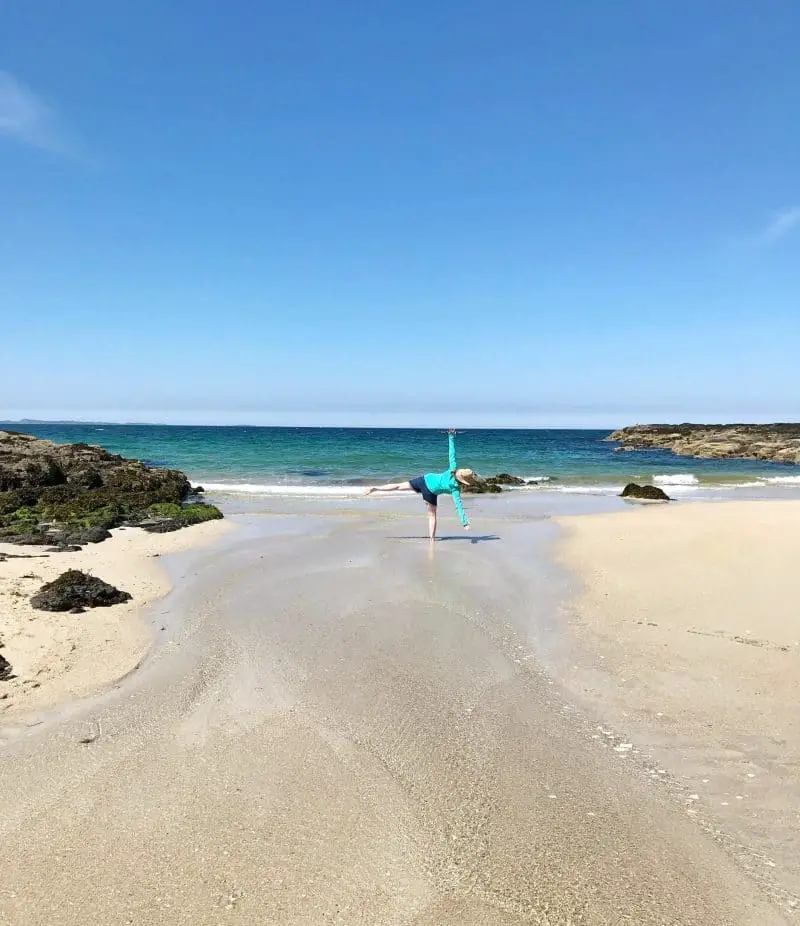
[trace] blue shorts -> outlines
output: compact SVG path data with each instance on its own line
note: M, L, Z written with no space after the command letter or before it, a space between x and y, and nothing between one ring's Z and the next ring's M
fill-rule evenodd
M424 476L419 476L410 480L410 484L412 489L423 497L426 502L434 507L437 506L438 500L438 496L430 491L425 481Z

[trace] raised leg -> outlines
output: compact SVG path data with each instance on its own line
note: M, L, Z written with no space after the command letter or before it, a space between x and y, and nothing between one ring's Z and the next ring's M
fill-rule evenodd
M429 536L431 542L435 541L437 526L437 514L438 510L437 506L431 504L426 501L427 512L428 510Z
M364 494L369 495L377 491L384 491L386 492L402 490L411 490L411 485L409 481L397 483L390 483L384 485L369 487Z

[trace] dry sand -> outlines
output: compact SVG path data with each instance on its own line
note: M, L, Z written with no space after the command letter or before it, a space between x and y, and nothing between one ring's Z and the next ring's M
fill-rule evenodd
M48 726L0 730L0 872L0 923L18 926L263 924L365 926L775 926L789 922L759 888L637 764L604 747L567 693L542 668L540 653L557 654L563 633L552 623L553 574L543 554L553 526L478 500L471 507L475 531L465 536L445 512L444 540L430 551L418 505L365 506L361 513L251 517L214 548L184 554L173 592L152 607L152 616L182 613L144 666L116 688ZM86 733L103 731L87 745Z
M560 547L561 561L581 575L584 586L572 612L571 626L579 645L566 672L568 685L608 721L598 734L612 748L626 742L651 764L655 778L664 778L692 816L759 878L767 878L786 909L800 909L800 541L800 501L761 501L718 504L684 504L562 520L567 535Z
M82 696L101 690L134 669L148 651L152 641L151 627L142 619L142 609L170 590L170 581L158 558L162 555L212 543L230 528L229 522L217 520L168 534L150 534L138 529L113 530L111 539L73 553L45 553L42 547L23 547L0 543L0 555L10 557L0 563L0 639L4 645L3 655L11 663L15 678L0 684L0 718L21 712L46 708L68 698ZM96 608L79 615L35 610L30 604L30 595L68 569L82 569L133 595L131 602L106 608Z

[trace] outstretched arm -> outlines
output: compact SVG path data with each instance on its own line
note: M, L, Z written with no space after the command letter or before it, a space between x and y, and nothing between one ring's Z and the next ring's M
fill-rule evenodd
M465 528L469 527L469 521L467 517L462 502L460 490L454 490L452 493L453 501L460 519L463 527Z
M455 429L450 429L448 433L449 453L449 467L452 472L457 468L455 450Z

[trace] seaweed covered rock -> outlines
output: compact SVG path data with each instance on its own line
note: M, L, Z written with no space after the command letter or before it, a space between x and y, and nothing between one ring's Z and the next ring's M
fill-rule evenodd
M178 528L211 518L223 515L217 509L207 505L205 515L181 513L185 499L197 496L184 473L175 470L155 468L86 444L59 445L25 434L0 430L0 541L25 544L66 546L100 542L109 537L109 530L126 523L135 524L146 519L153 506L172 506L179 512L172 516Z
M78 570L68 570L52 582L45 584L31 599L31 603L34 608L49 611L71 611L76 608L95 607L104 607L128 601L132 598L129 593L120 590L100 579Z
M470 494L496 494L503 491L503 486L510 487L517 487L526 485L525 479L506 473L499 473L497 475L485 478L476 477L472 485L468 487L464 487L463 491Z
M204 503L190 503L183 505L153 505L149 511L150 518L139 525L149 533L162 533L171 532L190 525L223 518L222 513L215 506Z
M502 486L522 486L526 484L525 480L519 477L506 473L501 473L486 480L487 482Z
M470 485L461 487L461 491L468 494L495 494L503 492L501 486L491 479L486 479L476 478Z
M655 501L671 501L670 497L660 488L650 485L639 485L635 483L630 483L624 487L620 497L640 500Z

